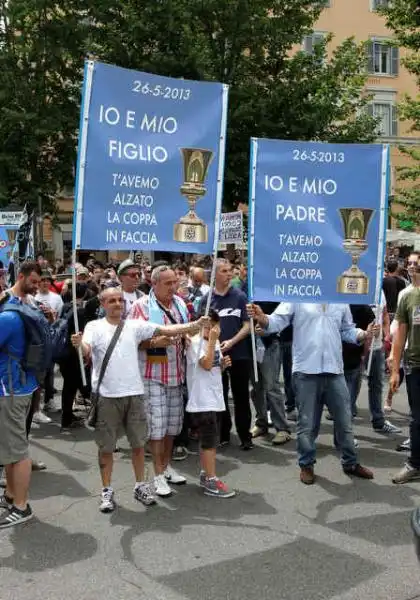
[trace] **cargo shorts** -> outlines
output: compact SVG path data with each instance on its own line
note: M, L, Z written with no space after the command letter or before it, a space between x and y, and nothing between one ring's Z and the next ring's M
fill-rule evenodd
M95 428L95 438L99 451L105 453L113 453L115 449L117 442L124 432L132 449L144 447L147 440L147 423L144 402L144 396L140 395L133 396L117 397L99 397L97 408L97 422Z
M0 465L7 465L14 464L29 457L29 448L26 430L26 421L32 401L32 394L29 395L0 397Z

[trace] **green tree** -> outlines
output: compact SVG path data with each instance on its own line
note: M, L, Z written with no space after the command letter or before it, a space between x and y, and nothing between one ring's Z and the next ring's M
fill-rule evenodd
M39 196L50 205L59 188L73 177L83 56L90 52L99 60L163 75L227 82L230 89L225 195L226 206L232 206L248 198L249 141L252 136L305 140L321 140L351 142L368 142L375 138L375 122L364 110L367 100L362 94L366 76L366 59L364 46L347 39L327 60L326 48L329 38L314 46L312 55L297 51L304 36L310 34L323 6L324 1L304 0L142 0L68 0L60 6L50 0L0 0L0 22L3 17L4 28L0 33L0 137L3 141L0 157L0 203L14 201L36 203Z
M404 65L412 75L416 78L418 86L420 86L420 3L416 0L393 0L389 7L383 11L387 19L387 25L394 33L396 41L400 47L406 48L410 51L403 60ZM404 187L399 187L394 201L404 207L404 213L393 215L401 220L403 228L407 228L406 223L412 229L420 224L420 146L407 146L400 146L400 151L406 156L410 158L410 165L397 168L398 181L405 183ZM403 120L410 122L412 132L420 132L420 94L415 99L406 95L404 100L399 106L399 117Z
M1 0L0 8L0 207L12 202L37 207L40 200L44 211L53 211L57 194L61 187L73 181L80 87L88 28L80 18L83 2L66 2L66 7L59 7L55 2L32 0Z

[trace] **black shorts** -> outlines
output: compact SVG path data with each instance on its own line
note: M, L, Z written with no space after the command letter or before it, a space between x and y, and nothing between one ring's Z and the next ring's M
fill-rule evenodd
M214 412L208 412L190 413L191 421L191 427L198 431L200 444L202 449L205 450L216 448L218 441L218 421L217 412L213 411Z

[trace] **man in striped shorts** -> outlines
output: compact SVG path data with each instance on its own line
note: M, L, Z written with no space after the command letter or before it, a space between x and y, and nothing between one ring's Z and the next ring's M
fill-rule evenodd
M170 466L174 439L182 429L184 409L183 396L183 387L185 379L185 340L181 338L171 338L161 336L144 342L140 346L139 356L141 371L145 384L146 410L148 421L150 446L153 458L155 473L155 490L157 495L164 497L173 494L169 484L185 484L187 480ZM189 319L186 304L176 294L178 280L173 270L166 264L153 269L151 280L152 288L148 296L144 296L135 302L129 315L130 319L140 319L163 325L187 323Z

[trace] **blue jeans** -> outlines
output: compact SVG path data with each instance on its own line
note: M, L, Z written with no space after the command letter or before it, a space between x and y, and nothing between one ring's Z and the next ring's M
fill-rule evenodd
M284 388L286 397L286 408L287 412L291 412L296 408L294 386L293 388L292 367L292 341L288 342L280 342L281 354L281 361L283 369Z
M259 366L259 382L252 381L254 389L252 394L252 398L256 412L256 425L264 429L268 429L267 409L269 409L274 427L277 431L285 431L290 432L290 428L285 413L285 401L279 380L280 369L281 365L281 347L279 339L274 339L271 345L265 350L263 362Z
M315 442L319 432L324 403L333 417L338 445L341 451L341 461L343 466L352 466L357 464L358 460L354 442L349 394L344 375L325 374L311 375L300 373L294 373L294 382L298 414L297 427L297 442L298 462L300 467L307 467L313 465L316 461L316 449Z
M362 371L361 365L354 369L344 371L344 375L349 392L350 398L350 404L352 412L352 416L355 417L357 414L357 399L359 395L361 386L362 378Z
M382 402L383 398L383 392L385 373L385 355L383 349L373 351L370 373L368 377L368 390L369 408L371 415L371 421L374 429L381 429L385 423L385 419Z

